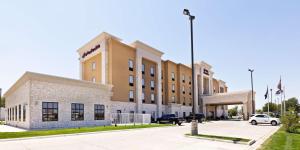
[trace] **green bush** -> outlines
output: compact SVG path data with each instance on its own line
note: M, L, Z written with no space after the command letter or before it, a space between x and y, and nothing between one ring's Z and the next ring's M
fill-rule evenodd
M292 133L296 133L298 128L300 127L299 122L298 124L298 119L299 119L295 110L295 108L290 108L289 111L286 112L281 118L282 123L286 131Z

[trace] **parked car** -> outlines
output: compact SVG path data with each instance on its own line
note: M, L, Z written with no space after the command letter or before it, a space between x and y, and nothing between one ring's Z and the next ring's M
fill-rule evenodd
M174 114L166 114L162 115L162 117L157 119L157 123L168 123L181 125L184 120L183 118L176 117L176 115Z
M265 114L257 114L253 116L249 119L249 123L253 124L251 125L264 124L272 124L270 125L275 126L279 124L280 124L280 122L279 118L274 118L269 116Z
M196 114L195 113L195 118L199 123L203 123L202 122L205 117L204 114L200 113ZM186 123L187 121L188 123L192 121L193 119L193 115L191 114L184 119L186 119Z

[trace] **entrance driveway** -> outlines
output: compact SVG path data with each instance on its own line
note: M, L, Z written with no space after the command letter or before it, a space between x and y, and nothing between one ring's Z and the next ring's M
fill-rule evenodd
M252 146L214 141L198 139L186 137L183 135L190 132L190 124L185 124L182 126L153 128L132 130L122 131L102 132L90 134L72 135L28 139L22 140L0 140L0 147L5 147L6 150L23 150L27 149L34 150L38 150L42 148L44 150L63 150L67 149L78 150L116 150L120 149L125 150L159 150L164 149L169 150L193 150L197 149L206 150L241 150L254 149L260 144ZM279 127L265 126L252 126L244 121L213 121L199 125L199 133L211 134L227 136L234 136L255 139L259 141L258 143L263 142L264 137L268 137L272 133L276 131Z

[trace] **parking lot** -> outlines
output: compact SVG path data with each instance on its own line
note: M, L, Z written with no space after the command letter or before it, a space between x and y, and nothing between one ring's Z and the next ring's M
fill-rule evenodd
M165 127L142 129L121 131L103 132L94 133L90 134L72 135L36 138L17 140L0 140L0 147L5 147L6 150L26 149L37 150L42 148L48 150L53 149L57 150L64 149L82 150L86 149L91 150L113 150L117 149L128 150L150 150L167 149L190 150L200 149L215 150L229 150L254 149L258 147L262 142L279 128L279 126L275 126L263 125L253 126L244 121L213 121L199 124L199 133L208 134L227 136L232 136L253 139L258 140L253 146L221 142L198 139L186 137L185 134L190 132L190 124L185 123L183 126Z

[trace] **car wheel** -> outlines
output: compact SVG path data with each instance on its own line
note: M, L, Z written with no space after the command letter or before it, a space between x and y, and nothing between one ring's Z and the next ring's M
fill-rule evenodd
M271 125L274 126L278 125L277 124L277 122L275 121L271 121Z
M256 125L258 123L254 120L252 120L251 123L252 125Z

